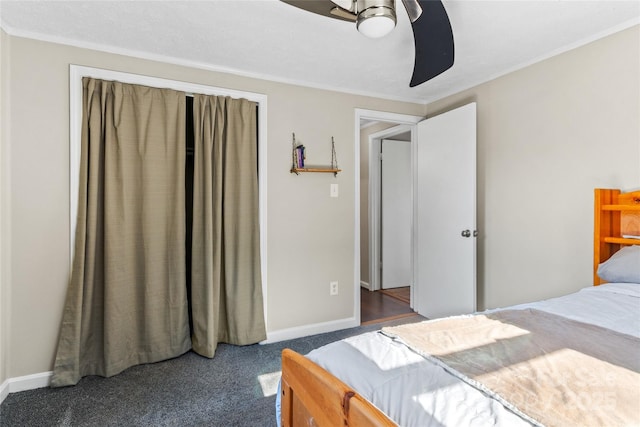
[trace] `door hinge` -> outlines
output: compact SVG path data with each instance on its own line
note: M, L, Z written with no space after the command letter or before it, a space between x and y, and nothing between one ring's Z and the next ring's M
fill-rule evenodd
M382 161L383 159L383 154L381 153L379 153L379 160Z

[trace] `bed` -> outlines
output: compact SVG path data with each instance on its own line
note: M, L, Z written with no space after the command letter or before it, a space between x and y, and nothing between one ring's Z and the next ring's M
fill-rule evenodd
M605 426L640 425L640 191L623 193L618 190L595 189L594 221L594 285L567 296L496 310L385 328L329 344L303 356L285 348L282 355L282 376L279 400L282 426L466 426L502 425L506 426L557 425Z

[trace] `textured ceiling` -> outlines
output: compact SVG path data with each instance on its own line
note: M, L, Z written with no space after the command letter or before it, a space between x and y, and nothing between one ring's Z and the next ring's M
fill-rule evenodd
M420 86L409 88L414 58L413 37L408 19L399 0L398 25L391 34L381 39L368 39L357 32L354 24L312 14L276 0L191 1L0 1L0 23L8 34L72 44L273 80L394 99L422 102L438 99L640 22L640 1L508 1L444 0L452 24L456 48L455 65L443 74Z

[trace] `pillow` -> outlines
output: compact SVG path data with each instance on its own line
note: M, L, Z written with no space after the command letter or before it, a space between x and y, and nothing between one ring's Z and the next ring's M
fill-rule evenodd
M640 283L640 245L635 245L622 248L609 259L599 265L597 273L600 278L608 282L617 283Z

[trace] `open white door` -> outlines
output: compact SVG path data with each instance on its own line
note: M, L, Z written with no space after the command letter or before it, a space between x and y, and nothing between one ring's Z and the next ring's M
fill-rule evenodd
M412 229L412 193L411 170L411 142L405 141L382 139L381 196L382 275L382 289L405 287L412 285L412 241L411 237Z
M416 220L414 309L420 314L431 319L458 314L470 313L476 311L476 104L472 103L459 108L425 120L418 124L418 143L416 149Z

